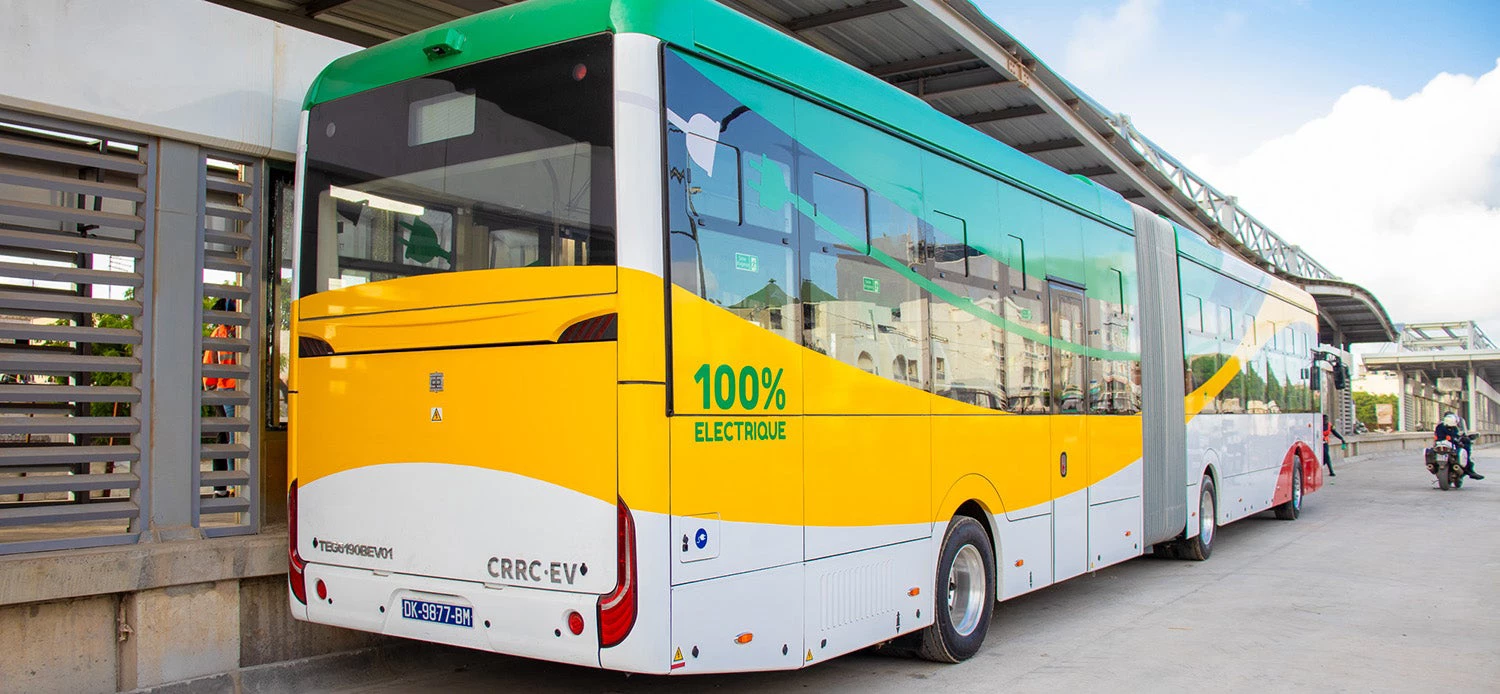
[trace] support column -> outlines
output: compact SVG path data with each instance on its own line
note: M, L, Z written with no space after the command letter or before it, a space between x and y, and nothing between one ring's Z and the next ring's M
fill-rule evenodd
M1398 390L1398 397L1396 419L1394 430L1398 432L1407 430L1406 416L1407 404L1407 396L1405 376L1404 371L1398 366L1396 370Z
M1478 390L1476 384L1477 375L1471 359L1468 366L1465 383L1467 398L1465 419L1471 430L1478 427L1478 412L1476 408L1478 399Z
M160 139L157 149L154 243L149 252L155 268L148 278L153 287L148 305L151 349L143 354L145 373L150 375L150 401L142 404L149 409L150 435L144 455L145 484L150 491L144 541L161 541L201 537L193 521L198 442L193 440L197 418L197 366L202 356L197 353L197 334L201 332L201 286L198 233L200 222L200 159L198 146Z

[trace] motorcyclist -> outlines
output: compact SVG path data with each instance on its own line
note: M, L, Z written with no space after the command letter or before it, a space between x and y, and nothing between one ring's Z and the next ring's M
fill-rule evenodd
M1464 469L1466 475L1477 480L1483 480L1483 476L1474 471L1473 465L1471 443L1464 437L1459 425L1459 419L1455 413L1447 413L1435 429L1435 439L1439 441L1448 440L1457 448L1467 452L1467 463Z

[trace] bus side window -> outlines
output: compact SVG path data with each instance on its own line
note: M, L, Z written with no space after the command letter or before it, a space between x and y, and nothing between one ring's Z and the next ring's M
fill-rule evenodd
M816 152L806 147L797 153L798 194L806 203L799 218L801 276L797 292L802 303L803 344L808 348L866 372L920 389L932 365L926 361L917 339L924 334L923 313L917 306L923 292L908 274L918 226L912 211L921 204L920 151L896 138L854 122L817 104L796 101L797 128L809 138L835 133L839 139Z
M931 265L927 270L935 284L950 293L952 297L933 296L929 304L929 345L935 365L932 389L936 394L989 409L1004 409L1003 369L1006 335L1001 318L1002 272L999 263L976 248L978 229L970 226L967 220L957 215L934 211L930 216L935 242Z
M1286 395L1285 388L1285 361L1283 356L1274 352L1266 354L1266 411L1270 413L1279 413L1284 411Z
M1094 222L1085 222L1084 227L1084 246L1088 309L1088 345L1092 352L1088 358L1089 370L1087 388L1090 414L1133 414L1139 412L1140 393L1136 367L1139 363L1139 343L1134 333L1134 308L1138 304L1137 273L1134 250L1135 240L1127 234Z
M1184 347L1189 379L1187 385L1189 392L1196 392L1203 388L1219 369L1219 359L1217 334L1207 334L1204 328L1205 302L1195 294L1185 292L1182 299ZM1182 284L1186 287L1210 287L1215 279L1210 272L1194 264L1184 263L1181 270ZM1218 412L1216 399L1210 398L1204 401L1202 413Z
M921 173L923 184L923 239L919 270L931 285L925 303L928 329L921 339L934 365L929 387L934 394L987 409L1003 409L1006 398L1003 386L1007 331L1001 305L1008 288L999 257L1003 255L1000 181L986 173L937 154L929 153L922 156Z
M998 185L999 202L998 215L1003 236L999 240L1004 259L1000 284L1000 299L997 311L1008 327L1001 343L1001 367L1005 410L1019 414L1045 414L1050 412L1051 356L1049 307L1043 296L1046 261L1042 215L1043 203L1036 197L1007 184Z
M887 336L904 333L903 321L917 316L904 317L900 306L886 306L879 298L885 288L900 280L883 272L884 268L868 255L870 234L869 223L870 193L862 187L816 171L811 174L812 233L804 239L804 277L801 288L804 311L805 344L812 349L868 372L905 382L916 361L909 362L905 354L887 355ZM821 169L828 164L808 157L805 161Z
M719 219L737 225L741 223L740 178L740 152L737 148L693 134L687 133L685 145L689 153L687 171L687 200L690 217Z
M1235 321L1235 310L1228 305L1219 305L1218 309L1219 345L1219 364L1221 369L1228 365L1236 350L1236 336L1238 327ZM1244 412L1241 398L1243 379L1236 368L1235 374L1230 378L1229 382L1218 395L1218 412L1231 414Z
M1268 412L1266 403L1267 391L1267 384L1265 376L1267 360L1266 353L1263 352L1246 360L1245 366L1247 411L1253 414Z
M820 173L814 173L812 177L811 201L814 209L815 231L815 240L820 243L841 246L860 253L867 253L869 248L868 203L868 191L861 187Z
M1197 331L1201 332L1204 328L1203 321L1203 301L1198 297L1191 294L1184 294L1182 302L1183 316L1183 331Z
M790 137L728 93L679 55L669 52L664 60L667 101L667 167L669 270L671 282L736 315L789 340L797 341L797 320L793 320L795 289L795 236L792 232L792 201L786 193L793 189L790 163L794 144ZM760 109L791 109L791 97L765 86ZM703 65L701 70L714 71L715 67Z

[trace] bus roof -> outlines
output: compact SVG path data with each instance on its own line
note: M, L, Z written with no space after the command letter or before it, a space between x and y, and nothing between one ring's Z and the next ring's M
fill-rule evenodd
M1299 287L1250 264L1237 256L1214 247L1195 233L1173 222L1173 226L1178 242L1178 251L1181 256L1229 277L1278 297L1298 307L1316 314L1318 310L1316 303L1311 295Z
M1129 230L1134 227L1129 205L1117 193L1086 179L1068 176L938 111L919 98L712 0L528 0L464 18L342 57L325 68L309 89L304 108L374 88L531 48L603 32L648 34L682 49L726 63L765 80L915 139L1059 202ZM461 49L433 59L424 49L440 43Z

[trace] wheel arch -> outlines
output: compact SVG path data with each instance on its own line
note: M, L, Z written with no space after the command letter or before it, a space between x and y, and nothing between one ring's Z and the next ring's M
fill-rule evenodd
M986 532L990 540L995 564L992 568L997 581L996 596L1003 594L998 583L1001 579L1002 553L997 517L1003 516L1005 509L999 493L988 479L978 473L971 473L960 478L952 484L940 503L935 507L934 526L939 522L947 523L960 516L970 517L976 520Z

